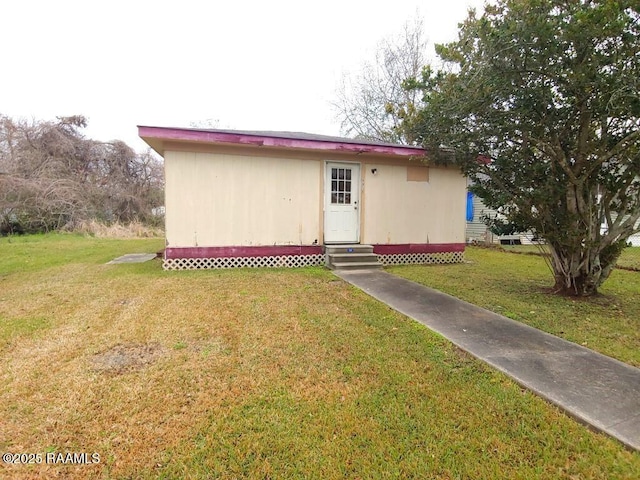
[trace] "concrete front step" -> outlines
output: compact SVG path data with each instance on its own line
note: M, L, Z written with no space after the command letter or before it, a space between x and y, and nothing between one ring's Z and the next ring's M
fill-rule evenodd
M329 268L334 269L348 270L361 269L377 269L383 266L379 260L377 255L373 253L373 246L369 245L351 244L345 244L341 245L325 245L326 259L326 263Z
M325 252L328 254L333 254L356 253L364 253L373 254L373 245L351 244L341 244L339 245L325 245Z
M341 262L356 262L377 261L378 259L377 255L370 253L330 253L328 255L330 263Z
M329 265L330 268L337 270L356 270L375 269L379 269L383 267L382 263L378 261L373 262L336 262Z

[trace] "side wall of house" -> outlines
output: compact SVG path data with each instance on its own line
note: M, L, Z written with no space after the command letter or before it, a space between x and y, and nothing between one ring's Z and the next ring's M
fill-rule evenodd
M519 242L524 245L529 245L534 244L535 237L531 231L523 232L510 235L499 236L491 232L481 218L485 215L492 217L499 215L497 210L489 208L485 205L480 197L473 195L473 221L466 222L466 236L467 242L491 243L500 244L501 242L508 243Z
M311 245L315 242L321 242L319 206L321 202L320 184L323 165L320 161L201 152L167 151L165 155L166 189L166 227L168 247L264 246L277 245Z
M473 220L466 222L466 236L468 241L474 241L492 243L494 240L494 236L483 221L481 219L482 215L489 215L494 216L497 212L485 206L481 199L477 195L473 195ZM495 235L495 241L498 242L498 237Z

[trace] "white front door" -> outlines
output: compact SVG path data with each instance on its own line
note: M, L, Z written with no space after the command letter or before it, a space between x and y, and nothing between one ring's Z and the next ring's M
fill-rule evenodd
M359 200L360 194L360 165L349 163L326 163L325 196L324 239L325 243L359 243L359 231L360 207Z

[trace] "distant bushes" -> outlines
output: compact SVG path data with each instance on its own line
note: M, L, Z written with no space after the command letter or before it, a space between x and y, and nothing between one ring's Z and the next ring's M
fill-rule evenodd
M0 235L82 229L89 221L105 225L137 223L161 228L164 216L155 214L163 204L163 192L164 184L162 163L150 150L139 155L122 141L100 142L85 138L80 131L88 124L83 116L59 117L56 122L15 120L0 114Z
M100 238L143 238L160 237L164 235L163 229L159 227L153 226L136 221L125 224L117 222L107 225L94 220L90 220L81 222L73 227L73 231L79 233Z

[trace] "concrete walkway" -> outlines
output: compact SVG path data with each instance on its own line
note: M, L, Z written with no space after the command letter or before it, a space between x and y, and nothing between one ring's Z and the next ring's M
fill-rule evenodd
M556 405L580 421L619 440L631 449L640 450L640 369L628 365L588 349L429 288L378 270L335 271L336 275L398 311L422 323L474 356L503 372L520 384Z
M135 263L143 263L151 260L157 257L157 254L138 253L136 254L127 254L110 261L106 264L112 264Z

